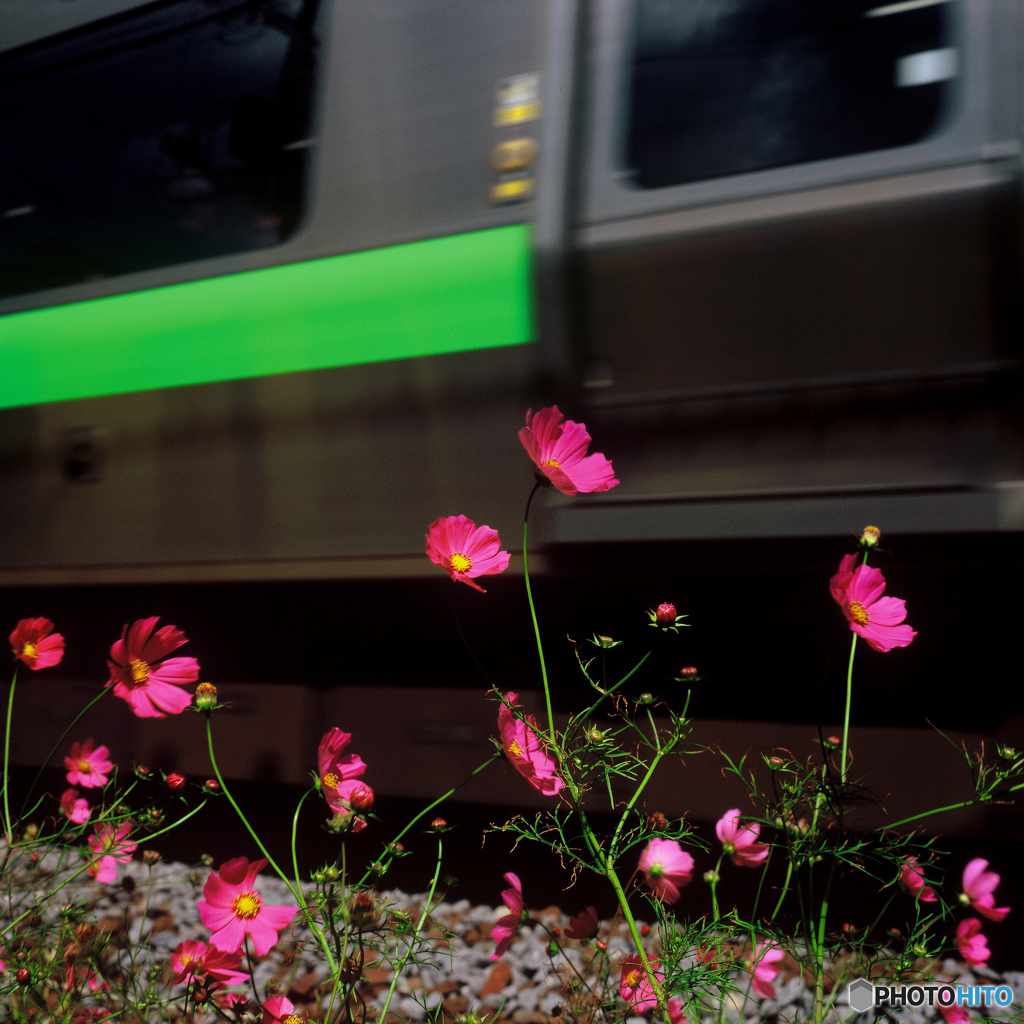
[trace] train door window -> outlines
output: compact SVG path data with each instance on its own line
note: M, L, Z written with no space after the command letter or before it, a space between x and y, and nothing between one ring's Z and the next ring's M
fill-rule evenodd
M958 51L952 44L952 2L905 2L886 4L877 0L638 0L629 88L626 162L635 186L650 189L903 146L919 142L940 128L952 101L958 69Z
M317 0L161 0L0 53L0 289L1 297L272 246L289 238L302 217L311 128L315 66Z

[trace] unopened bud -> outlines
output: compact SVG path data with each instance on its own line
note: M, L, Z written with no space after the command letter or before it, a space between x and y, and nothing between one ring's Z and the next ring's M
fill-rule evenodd
M148 808L147 814L147 818L151 824L159 824L163 819L163 813L156 807Z
M28 985L31 981L31 975L29 969L22 967L16 971L16 979L19 984L24 985Z
M34 824L30 824L25 827L23 834L24 838L30 840L35 839L38 835L39 830L37 825Z
M642 937L647 937L650 933L651 929L649 925L645 923L641 925L639 930Z
M617 645L615 640L609 636L601 635L597 635L596 638L598 645L605 648L609 648Z
M193 998L196 1003L205 1003L209 997L208 991L204 988L197 988L193 990Z
M214 862L213 856L206 853L200 854L200 863L205 866L212 866Z
M925 945L917 944L912 947L912 951L916 956L921 957L926 956L928 951Z
M655 614L655 618L657 625L664 627L674 625L677 615L676 607L670 603L662 603L657 608Z
M38 863L40 859L40 854L33 852L30 856L30 861L34 864Z
M445 819L438 817L431 822L431 828L437 831L441 831L447 828L447 823Z
M781 757L777 756L771 756L769 759L769 763L774 770L781 767L785 764L785 760Z
M218 692L216 687L212 684L207 682L202 682L197 687L195 693L195 705L199 710L208 711L215 709L217 705Z
M159 851L147 849L142 854L143 863L152 866L160 862L162 856Z
M166 776L165 783L167 787L173 790L178 790L184 787L186 780L185 776L177 772L173 772Z
M592 727L585 732L587 740L593 743L601 743L605 738L605 733L600 729L596 727Z
M880 537L880 530L876 527L870 525L865 527L859 539L862 546L870 548L876 546Z
M692 677L698 675L698 669L694 666L687 666L679 669L679 673L680 677Z
M221 788L219 782L215 779L207 779L204 784L204 788L210 792L215 793L220 792Z
M646 705L649 705L653 703L655 699L653 695L649 692L645 692L639 695L639 703Z
M340 877L340 873L338 869L335 865L329 865L324 871L325 878L330 881L337 881Z
M143 765L138 765L135 770L137 775L143 778L149 778L152 774L151 770L147 767Z
M826 738L825 743L828 746L832 748L837 748L841 746L842 742L841 738L835 735L831 735Z
M720 879L720 875L714 870L712 869L705 872L703 876L705 882L709 884L716 884Z
M348 796L348 802L351 807L358 811L367 811L373 806L374 800L374 794L371 788L367 785L363 783L358 783L351 791Z
M602 952L607 951L607 943L603 940L599 940L595 942L596 948Z

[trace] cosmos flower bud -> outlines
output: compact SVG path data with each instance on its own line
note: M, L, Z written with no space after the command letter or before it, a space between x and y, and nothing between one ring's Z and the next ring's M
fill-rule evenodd
M771 756L769 759L769 763L773 769L777 769L783 766L785 762L783 758L778 756Z
M38 834L38 826L34 824L30 824L25 827L23 835L25 839L35 839Z
M17 982L21 985L28 985L31 981L31 976L30 972L27 968L23 967L17 970L16 977Z
M220 791L221 789L219 782L215 779L207 779L204 784L204 788L209 791L215 793Z
M185 776L177 772L173 772L166 776L165 782L168 788L174 790L178 790L184 787L186 780Z
M447 823L445 819L438 817L431 822L431 828L437 831L441 831L447 828Z
M715 870L708 870L703 875L704 881L709 884L715 884L720 880L720 876Z
M870 525L865 527L859 539L861 545L870 548L876 546L880 538L880 530L876 527Z
M679 675L684 678L697 676L699 670L694 666L687 666L679 669Z
M340 878L340 873L338 869L335 865L329 865L323 872L325 879L331 881L336 881Z
M655 699L651 693L646 692L641 694L638 699L640 704L648 705L653 703Z
M648 924L645 923L640 926L640 933L642 937L647 937L650 933L651 929Z
M840 748L842 741L840 737L835 735L829 735L825 741L825 746L833 748Z
M373 806L374 796L372 789L363 783L359 783L352 788L349 794L348 801L352 808L358 811L367 811Z
M195 704L198 709L204 711L210 711L217 707L218 692L216 687L212 684L207 682L201 682L197 687L195 693Z
M662 603L657 608L655 614L655 619L658 625L664 627L674 624L677 613L676 608L672 603Z
M152 866L156 864L163 858L159 851L146 849L142 854L142 858L145 864L149 866Z

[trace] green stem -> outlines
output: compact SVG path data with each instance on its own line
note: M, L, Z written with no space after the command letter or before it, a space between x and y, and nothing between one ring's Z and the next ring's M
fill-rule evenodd
M720 917L719 907L717 899L717 887L719 879L719 872L724 856L724 850L718 860L714 869L713 879L711 883L712 908L713 912L713 922L717 923Z
M38 770L26 795L22 808L22 814L41 776L57 752L62 746L68 736L83 716L109 691L104 687L96 696L83 707L65 729L50 751Z
M985 801L978 798L974 798L969 800L949 805L923 812L884 826L887 829L893 829L912 822L940 813L969 807ZM1016 792L1024 788L1024 783L1019 783L1008 788L1004 793ZM985 798L994 799L996 795Z
M407 949L401 961L394 970L392 981L383 1007L378 1016L381 1021L386 1020L391 1001L401 972L412 954L415 947L416 940L427 918L440 873L442 860L442 837L438 834L438 842L437 861L430 887L419 921L408 944Z
M828 875L819 915L818 930L815 953L815 1024L822 1024L824 1005L824 947L826 920L828 909L831 888L838 860L838 856L833 856Z
M776 905L769 919L774 921L778 914L786 895L788 894L789 886L791 881L793 868L792 859L789 859L787 866L787 872L783 887Z
M679 736L674 735L671 742L657 752L640 784L627 804L621 816L612 838L609 849L609 857L615 857L617 850L617 843L630 813L652 777L661 759L672 750Z
M11 724L14 698L17 676L17 666L15 666L9 690L5 731L3 774L3 791L4 825L8 848L13 844L13 830L9 807L9 757Z
M840 763L840 773L841 783L845 786L847 774L847 757L849 726L852 695L852 675L856 646L858 635L853 633L850 650L846 686L846 699Z
M295 880L295 886L297 890L301 889L301 883L297 859L297 826L301 810L304 803L308 796L315 792L315 788L309 788L302 796L297 804L293 819L291 833L291 848L292 862Z
M542 642L529 578L527 541L528 533L528 519L531 502L541 484L538 480L531 492L527 502L524 518L523 541L523 557L524 579L540 664L548 721L548 733L551 744L555 745L555 737L553 715L549 684Z

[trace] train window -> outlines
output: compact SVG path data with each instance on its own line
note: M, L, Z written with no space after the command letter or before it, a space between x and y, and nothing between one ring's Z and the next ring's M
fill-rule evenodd
M275 245L294 232L301 216L311 131L317 0L161 0L0 54L0 291L2 297Z
M888 4L861 0L638 0L626 139L626 161L637 187L655 188L907 145L923 140L939 127L949 106L959 59L951 40L953 2L914 0Z

